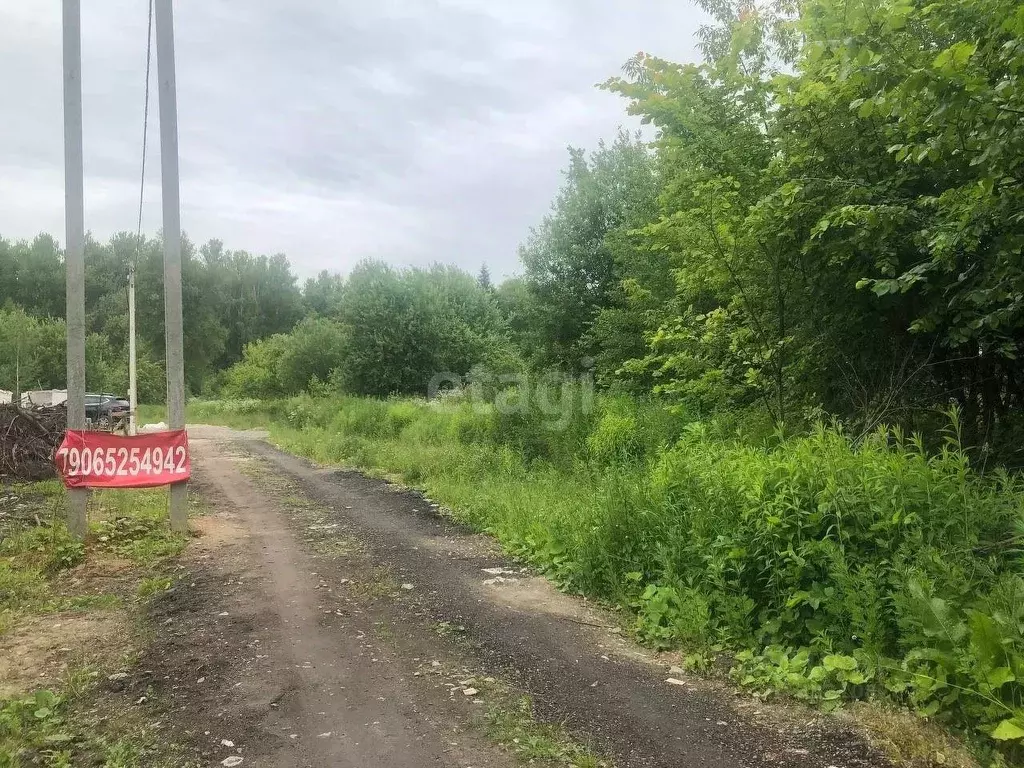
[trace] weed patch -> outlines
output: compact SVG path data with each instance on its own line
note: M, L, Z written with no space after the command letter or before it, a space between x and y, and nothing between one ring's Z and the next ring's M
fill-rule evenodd
M486 711L485 719L487 730L491 738L514 754L522 761L528 764L543 764L573 768L597 768L608 764L603 762L590 750L572 741L565 731L557 726L539 722L534 715L532 700L527 696L520 696L492 705Z
M70 691L77 690L78 695L56 693L50 690L39 690L30 694L0 701L0 768L19 768L23 766L45 766L49 768L68 768L81 765L102 765L108 768L141 768L146 765L161 768L185 768L198 764L188 759L180 748L167 742L166 735L159 731L159 726L127 709L112 712L108 702L101 715L98 707L87 707L95 681L95 674L87 674L77 687L69 686Z
M142 565L154 565L179 553L187 542L187 536L170 531L167 513L167 493L165 488L127 491L105 491L97 493L93 499L91 512L94 520L90 527L91 536L97 549Z
M169 577L146 577L141 580L137 588L137 596L141 599L147 599L152 596L159 593L168 591L173 586L173 580Z
M537 716L531 698L498 678L473 673L465 669L457 669L435 660L419 668L415 677L451 678L451 682L444 683L454 701L465 701L472 709L471 721L485 733L489 739L508 751L522 764L545 766L552 768L610 768L611 762L596 751L574 739L569 732L558 724L545 722ZM443 636L458 635L464 628L442 623L438 632Z

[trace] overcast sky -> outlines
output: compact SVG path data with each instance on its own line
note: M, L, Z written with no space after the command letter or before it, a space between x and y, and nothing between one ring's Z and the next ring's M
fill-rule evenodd
M219 237L229 249L286 254L303 278L323 269L344 272L363 257L378 257L400 265L454 262L474 272L485 261L497 277L518 271L516 247L548 209L567 158L566 145L590 147L628 123L622 99L594 88L640 49L676 61L694 60L694 36L702 18L687 0L355 0L346 3L311 0L234 2L193 0L175 3L182 226L195 242ZM64 240L60 1L0 0L0 236L27 239L44 230ZM83 10L83 74L86 226L99 240L136 224L141 145L147 0L85 0ZM159 149L154 70L144 229L152 235L160 228Z

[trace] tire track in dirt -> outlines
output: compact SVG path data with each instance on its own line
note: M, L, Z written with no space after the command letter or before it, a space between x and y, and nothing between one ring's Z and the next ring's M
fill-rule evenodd
M135 685L149 684L171 702L172 717L205 757L217 763L240 756L247 766L335 766L339 768L451 766L505 766L513 764L497 747L467 736L449 700L412 682L416 663L399 657L373 634L380 617L364 600L341 601L323 589L322 567L288 527L281 505L240 470L246 459L225 445L200 438L190 441L196 468L194 488L213 512L196 522L201 536L183 564L185 572L177 587L154 604L151 617L157 628L153 645L141 662ZM353 582L371 577L357 561L346 562Z

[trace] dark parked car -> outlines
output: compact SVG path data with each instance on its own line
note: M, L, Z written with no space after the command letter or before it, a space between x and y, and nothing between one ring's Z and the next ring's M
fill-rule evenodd
M85 404L86 418L97 424L108 425L127 416L130 410L130 405L129 401L108 393L98 394L87 393L85 397Z

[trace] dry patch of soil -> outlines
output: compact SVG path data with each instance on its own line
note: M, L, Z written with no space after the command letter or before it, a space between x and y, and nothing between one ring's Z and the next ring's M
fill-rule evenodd
M127 621L120 611L104 611L85 614L57 614L25 619L12 630L0 637L0 699L25 693L33 689L52 687L71 667L94 663L98 660L127 653L130 647Z

